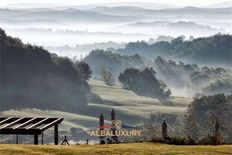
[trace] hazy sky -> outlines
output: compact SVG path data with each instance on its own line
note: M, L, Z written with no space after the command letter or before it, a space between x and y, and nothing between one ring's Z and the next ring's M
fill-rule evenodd
M103 3L108 3L113 2L111 3L122 2L151 2L155 3L168 4L180 6L202 6L214 4L224 2L230 0L0 0L0 7L6 7L11 4L24 3L42 3L57 4L76 5L81 5Z

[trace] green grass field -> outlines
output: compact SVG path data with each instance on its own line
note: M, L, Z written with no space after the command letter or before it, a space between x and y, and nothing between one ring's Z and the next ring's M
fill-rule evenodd
M168 155L193 155L191 154L198 155L232 155L232 145L209 146L180 146L160 144L146 143L133 143L128 144L94 145L75 145L65 146L43 145L36 146L32 145L18 145L0 144L0 154L3 155L112 155Z

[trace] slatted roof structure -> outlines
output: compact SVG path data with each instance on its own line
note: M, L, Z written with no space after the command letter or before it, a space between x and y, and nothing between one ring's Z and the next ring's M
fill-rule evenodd
M58 124L60 124L63 120L63 118L55 118L49 117L45 118L37 117L0 117L0 134L13 134L17 135L17 137L16 144L18 141L18 135L34 135L34 144L38 145L38 135L41 135L42 133L42 144L43 142L43 132L48 129L54 126L54 144L57 145L58 145Z

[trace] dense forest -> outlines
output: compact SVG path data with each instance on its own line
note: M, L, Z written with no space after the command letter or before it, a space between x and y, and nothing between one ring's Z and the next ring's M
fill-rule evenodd
M143 41L133 42L128 43L125 48L116 50L118 52L124 54L135 54L137 53L149 59L159 56L163 56L170 59L182 60L187 62L194 63L199 63L205 65L213 65L213 66L217 65L229 67L232 66L232 50L231 52L232 46L232 35L224 35L218 34L210 37L200 38L190 40L186 40L182 37L175 38L170 42L166 41L162 41L151 44Z
M91 73L88 69L87 76L82 72L86 69L86 64L74 65L72 61L65 57L59 57L55 54L51 54L46 50L41 47L35 46L28 44L23 44L19 39L10 37L5 34L4 30L0 29L1 43L1 84L0 93L1 101L0 110L4 110L14 108L33 108L56 109L61 110L74 111L83 107L87 101L87 94L90 94L88 83L86 81L90 76ZM84 66L84 69L79 68Z

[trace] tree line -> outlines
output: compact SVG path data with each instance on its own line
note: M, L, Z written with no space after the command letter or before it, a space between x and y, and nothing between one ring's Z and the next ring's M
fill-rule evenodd
M220 65L228 67L232 65L231 57L232 41L232 36L228 34L216 34L216 35L208 37L194 39L192 40L186 40L182 37L178 37L174 39L170 42L166 41L161 41L150 44L144 41L131 42L127 44L125 48L115 50L119 53L132 55L137 53L149 59L159 56L163 56L170 59L184 60L190 62L194 62L206 65Z
M23 44L20 39L10 37L5 34L4 30L0 29L1 43L0 41L1 47L1 84L0 91L1 89L0 98L1 96L0 110L3 110L15 108L38 108L74 111L79 109L85 106L87 102L87 94L91 94L87 81L91 76L91 71L87 63L81 62L76 62L74 63L66 57L60 57L55 54L50 53L42 47L34 46L30 44Z
M192 144L216 144L216 139L215 135L216 129L216 125L218 122L219 136L220 144L225 143L232 143L232 99L232 95L217 94L212 96L207 96L195 97L192 102L188 107L186 112L183 114L175 114L155 113L151 113L149 119L144 123L144 127L146 135L145 136L146 140L151 140L161 142L166 142L158 138L161 137L161 126L164 119L168 126L168 133L169 137L168 142L170 140L176 144L188 144L189 140L191 140Z

